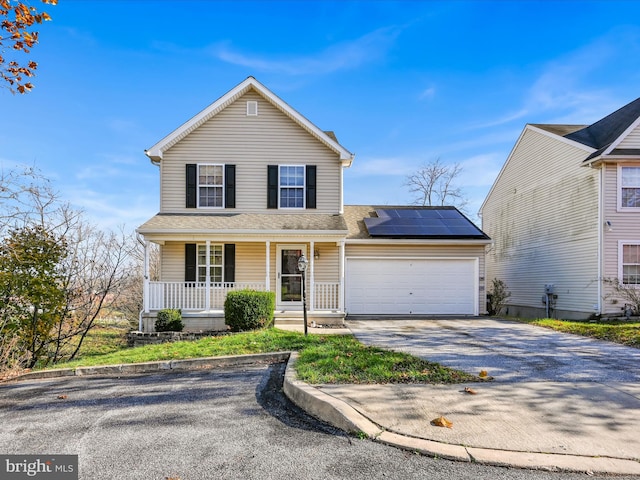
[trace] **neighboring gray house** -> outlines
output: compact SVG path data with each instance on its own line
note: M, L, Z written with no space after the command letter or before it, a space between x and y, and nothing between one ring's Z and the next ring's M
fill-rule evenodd
M143 322L145 330L152 330L156 311L165 308L181 308L188 329L224 329L223 303L228 291L245 287L276 292L276 319L302 323L301 273L297 269L297 258L304 253L310 262L307 275L309 321L340 324L347 314L376 314L399 315L438 314L478 315L485 312L484 251L490 239L454 208L435 208L343 206L343 171L353 163L354 155L339 143L334 134L318 128L251 76L145 152L160 172L160 212L137 229L147 243L160 244L160 281L145 280Z
M613 295L611 286L604 279L616 279L633 289L640 284L640 98L591 125L555 125L527 124L481 207L482 228L495 242L487 252L487 283L496 278L504 281L512 294L508 302L508 315L543 316L549 313L559 318L581 319L596 315L621 315L624 309L624 302Z

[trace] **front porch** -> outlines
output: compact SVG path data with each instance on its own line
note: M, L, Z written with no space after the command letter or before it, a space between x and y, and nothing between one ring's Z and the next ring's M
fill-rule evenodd
M181 309L185 331L222 331L227 329L224 320L224 303L228 292L236 290L250 289L262 291L268 290L265 282L229 282L217 283L195 282L157 282L147 282L145 298L146 311L142 312L139 326L141 331L150 332L154 330L157 311L164 309ZM309 282L307 289L307 319L309 325L342 325L345 315L340 299L341 286L339 282ZM303 314L301 302L292 302L286 308L282 308L282 304L278 305L274 312L274 324L279 325L303 325Z

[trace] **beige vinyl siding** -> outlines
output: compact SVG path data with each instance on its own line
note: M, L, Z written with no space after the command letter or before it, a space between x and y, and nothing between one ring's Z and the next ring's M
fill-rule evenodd
M610 220L612 226L610 232L605 228L603 232L603 278L612 279L618 278L619 274L618 267L620 259L620 242L640 243L640 211L627 210L622 212L618 208L618 164L605 164L604 169L603 223ZM604 313L620 313L625 301L616 300L611 294L611 290L605 283L603 291L605 298L605 306ZM636 165L640 166L640 158ZM624 165L633 165L626 162Z
M485 292L486 288L485 275L485 245L395 245L384 245L347 244L345 250L345 254L346 258L363 257L386 258L477 258L479 277L478 282L479 290L478 301L479 312L486 312L486 299Z
M266 278L266 248L264 243L236 243L235 268L235 280L238 282L259 282L264 283Z
M165 152L161 165L161 212L186 213L195 211L185 208L185 164L192 163L236 164L236 209L202 209L209 212L260 213L291 213L302 210L285 209L276 211L266 209L267 191L267 165L317 165L317 208L309 211L320 213L338 213L340 209L340 173L341 165L337 154L331 150L259 95L252 91L241 97ZM246 116L246 104L247 100L258 101L258 116Z
M640 125L631 132L618 144L616 148L625 149L636 149L640 148Z
M512 294L508 304L533 308L544 308L542 298L546 284L553 284L558 298L555 310L580 312L587 317L598 303L598 226L599 170L581 166L586 152L560 139L526 128L486 201L482 209L483 229L492 239L494 243L487 253L487 286L495 278L503 280Z
M185 279L185 247L183 242L167 242L162 246L161 253L161 263L162 281L167 282L183 282Z
M339 282L339 248L335 243L315 243L314 248L320 252L320 259L314 259L314 274L316 282ZM313 252L310 252L310 257L313 256Z

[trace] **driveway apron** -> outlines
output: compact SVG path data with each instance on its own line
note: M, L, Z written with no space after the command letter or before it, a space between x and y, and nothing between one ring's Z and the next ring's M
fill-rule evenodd
M409 353L419 357L474 374L484 370L493 378L492 382L460 385L322 385L321 390L348 403L374 422L389 431L450 444L481 448L503 451L548 453L579 456L587 458L602 457L640 461L640 350L510 321L484 318L459 319L407 320L349 320L346 324L362 343ZM429 421L443 414L455 424L452 429L432 427ZM465 394L464 386L474 387L478 395Z

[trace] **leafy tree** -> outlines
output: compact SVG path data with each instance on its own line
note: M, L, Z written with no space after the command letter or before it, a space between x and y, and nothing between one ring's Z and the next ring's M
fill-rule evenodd
M52 19L46 12L40 12L27 2L14 0L0 0L0 78L6 82L11 92L25 93L34 87L28 79L34 76L38 65L34 60L20 61L14 58L6 58L7 52L30 54L31 49L38 41L39 33L33 29L35 25ZM56 5L58 0L41 0L44 4Z
M410 192L417 194L415 203L424 206L443 206L448 205L456 207L463 211L468 202L463 193L462 189L455 185L455 181L462 171L462 167L458 163L452 164L444 164L439 158L423 165L414 173L406 176L405 186L409 187Z
M65 293L62 287L62 274L59 267L68 250L64 239L59 238L38 224L12 230L9 235L0 245L0 328L4 331L15 334L19 340L17 347L28 353L25 366L33 367L42 357L46 357L51 343L51 331L60 320L65 307Z
M138 290L134 279L140 270L136 268L136 258L132 251L139 246L134 237L120 232L102 231L87 222L80 211L61 201L47 180L34 169L28 168L23 170L0 171L0 270L0 373L11 365L31 366L37 364L54 363L77 355L87 335L101 316L118 307L121 297L127 295L142 296L141 286ZM38 252L43 255L38 265L31 265L32 271L18 266L27 264L28 258ZM36 302L46 285L52 295L49 302ZM57 251L45 248L49 240L65 249ZM30 245L38 245L39 238L40 251ZM25 338L35 339L30 344ZM53 253L47 258L45 252Z

